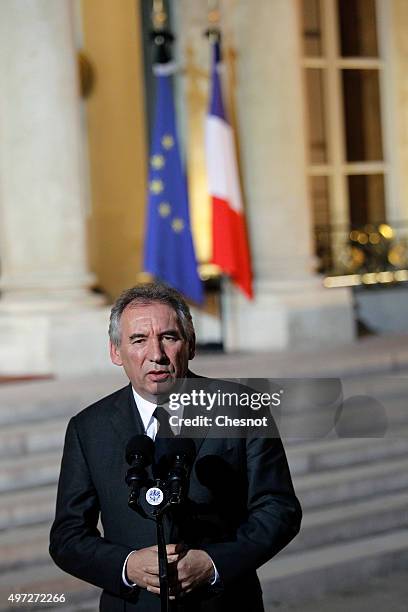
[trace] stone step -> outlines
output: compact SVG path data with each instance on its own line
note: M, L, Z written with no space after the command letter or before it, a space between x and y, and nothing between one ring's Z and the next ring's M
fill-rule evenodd
M287 448L288 461L293 475L298 475L317 472L377 461L389 459L404 455L408 457L408 427L399 428L400 438L334 438L301 442Z
M65 432L67 425L67 417L57 418L45 422L41 421L32 423L7 426L2 427L0 434L0 459L9 458L36 453L48 451L58 451L61 453L63 445Z
M61 461L61 451L54 453L42 453L37 455L17 457L0 460L0 492L4 492L24 489L56 483L58 479Z
M50 525L55 513L56 489L56 484L50 486L40 487L30 490L23 490L0 494L0 530L2 530L48 522Z
M286 555L293 560L310 551L311 546L319 546L318 550L324 554L339 546L337 542L334 547L328 546L326 538L338 540L345 539L356 540L366 535L368 528L373 530L394 528L400 526L399 521L407 521L408 493L360 502L355 504L343 505L316 511L306 510L301 533L291 546L274 561L274 563ZM15 562L18 557L18 549L22 546L25 550L25 557L21 558L22 565L33 562L37 567L48 563L48 555L47 550L49 521L47 525L36 526L31 531L26 529L1 533L0 559L3 558L4 547L10 546L8 553L11 561ZM25 501L27 505L32 503L34 499L26 499L26 495L20 493L20 500L15 492L13 508L19 507L18 501ZM394 562L394 556L388 552L384 567L388 567L387 563ZM313 589L311 593L307 592L305 596L315 596ZM55 489L52 493L52 507L54 501ZM329 558L336 558L336 553L333 552ZM49 488L42 490L49 496ZM309 555L305 567L309 568ZM0 570L11 569L0 566ZM282 591L284 599L287 594ZM51 586L45 591L50 592ZM406 534L406 529L400 532ZM7 570L6 574L13 573ZM363 527L363 533L359 528ZM29 558L32 553L33 559ZM291 554L296 551L296 555Z
M280 414L274 414L280 434L285 444L295 444L304 440L322 440L330 435L336 437L342 436L340 426L344 429L345 425L349 424L349 431L352 417L354 421L354 437L373 436L372 431L373 420L371 410L365 411L365 416L358 419L357 424L354 417L358 409L361 415L361 406L354 412L349 403L340 416L335 407L331 408L322 407L316 410L290 411ZM400 437L400 428L408 425L407 397L400 397L392 398L388 397L382 401L382 412L385 419L385 429L383 434L381 427L379 438L382 434L390 438Z
M304 494L303 501L308 506L312 501L315 505L333 503L364 495L362 491L369 491L365 494L399 490L408 481L408 477L401 473L407 466L408 437L393 440L381 439L336 439L304 444L289 449L288 458L297 487L298 494ZM42 487L46 485L55 485L58 478L62 451L33 454L0 460L0 490L2 494L13 491L29 490L34 487ZM346 495L345 499L341 497L343 489ZM2 499L0 495L0 513ZM364 461L371 464L364 466ZM359 489L361 479L364 481Z
M65 595L65 602L58 605L58 609L63 610L79 602L82 604L88 601L94 602L100 590L89 584L62 572L51 560L44 564L23 568L18 571L5 572L0 575L0 612L17 609L34 610L49 609L52 604L39 602L30 604L13 604L7 600L10 594L23 593L32 593Z
M281 601L292 602L322 596L327 592L358 585L361 581L381 572L408 568L408 530L400 530L390 534L367 538L363 538L344 544L324 547L311 551L298 552L294 555L280 555L260 569L260 574L266 605ZM95 588L65 574L53 565L46 564L3 573L0 578L0 610L9 610L7 599L10 593L32 592L37 593L65 593L67 603L62 605L57 609L80 609L75 606L75 601L80 601L86 610L86 599L95 603ZM37 605L26 609L42 609Z
M288 402L288 409L302 411L305 405L313 404L327 406L338 399L338 383L341 383L342 396L344 399L358 395L363 395L381 400L388 397L394 398L406 395L408 390L408 370L393 374L374 374L370 373L356 376L349 375L345 377L333 375L332 377L318 376L293 377L289 376L282 377L254 378L242 379L242 382L255 390L262 391L266 390L265 385L265 380L271 381L275 391L279 387L289 391ZM282 400L286 401L283 395Z
M323 378L286 379L271 379L274 387L283 389L282 405L287 414L308 412L338 406L340 401L359 396L364 396L368 399L375 399L385 404L388 400L392 401L408 396L408 375L403 376L392 376L376 377L370 376L360 377L327 379ZM248 385L256 390L263 391L262 382L258 390L256 379L252 382L249 378Z
M42 382L31 382L0 386L0 426L22 423L29 423L49 420L56 417L69 417L77 413L82 409L128 383L127 379L120 369L112 367L112 373L104 375L94 375Z
M365 500L346 504L342 503L332 507L313 510L305 509L300 533L281 554L292 554L298 551L310 550L315 548L343 542L399 529L408 528L408 492L399 493L377 497Z
M69 605L63 608L63 612L99 612L99 596L95 598L90 598L88 602L78 602L77 604ZM47 612L59 612L62 608L57 608L51 607L53 608L47 608Z
M277 605L283 601L290 603L305 601L309 599L323 597L326 593L355 587L372 576L408 568L408 529L394 531L388 534L356 539L350 542L285 555L281 554L263 566L258 572L262 586L265 605Z
M408 492L396 494L350 504L343 504L330 508L315 510L306 510L303 519L301 532L282 554L292 554L296 551L302 551L356 539L402 528L408 528ZM49 560L48 545L50 522L38 525L18 527L1 532L0 545L0 572L23 567L28 565L43 564Z
M343 393L344 397L363 394L372 397L380 399L387 397L405 396L408 390L408 373L407 370L392 374L372 374L359 376L341 377Z
M112 368L112 372L103 376L99 375L38 382L30 382L6 385L0 388L0 426L15 424L25 422L47 421L52 418L65 416L67 418L78 412L87 405L125 385L128 381L119 368ZM408 389L408 376L406 372L402 372L397 375L378 376L370 373L341 379L344 398L362 394L381 400L387 399L392 400L406 396ZM309 402L303 402L301 398L290 405L287 409L303 412L310 407ZM228 357L233 360L233 355ZM213 356L210 361L215 361Z
M336 504L366 499L384 494L400 492L408 487L408 458L399 458L367 465L352 466L339 470L329 470L312 474L294 476L295 489L303 508L320 508Z
M37 564L42 564L49 561L49 556L48 549L49 541L50 523L12 529L1 533L0 544L0 573L14 569L18 571L25 566Z
M328 348L321 347L317 350L294 350L259 353L238 353L207 355L198 356L193 363L193 370L205 376L214 376L221 372L224 377L269 377L272 373L277 377L297 376L353 376L376 372L382 375L386 372L392 373L406 369L408 365L408 356L406 346L406 336L399 335L377 336L361 339L357 342Z
M99 597L95 598L90 598L88 602L82 602L64 607L64 612L99 612ZM59 612L60 608L47 608L48 612Z
M288 459L294 478L305 475L323 471L337 470L354 465L378 461L387 462L391 459L395 459L401 456L407 456L408 446L408 428L400 428L400 439L382 439L372 438L358 439L354 438L311 441L288 448ZM4 492L42 486L56 483L58 478L61 459L62 445L59 445L57 452L40 452L0 458L0 492ZM23 446L27 450L30 440L32 449L47 445L47 432L42 433L37 427L32 432L32 438L27 431L27 438ZM62 432L57 432L58 425L54 424L50 429L50 445L58 444L58 437ZM17 432L15 440L22 440L21 434ZM14 437L10 434L10 441Z
M41 453L55 451L61 453L68 419L64 417L59 417L46 422L42 421L5 426L0 430L0 460L36 453ZM304 457L303 449L310 443L310 449L314 448L313 457L319 453L322 458L324 467L324 452L330 451L327 455L328 460L334 462L334 468L337 461L348 463L348 449L359 445L354 439L342 439L337 437L319 439L313 436L305 443L303 438L296 438L292 432L306 432L314 429L309 416L305 415L300 417L296 416L285 418L285 425L281 432L284 443L296 457ZM393 430L390 426L383 440L375 438L361 440L362 449L360 454L363 461L365 453L367 460L372 459L371 455L381 457L390 455L398 454L398 447L403 448L408 442L408 427L404 424L408 418L405 401L393 412L396 422ZM303 458L298 458L294 463L294 469L302 469ZM341 452L336 450L341 448L340 441L344 443L345 452L341 458ZM358 451L353 449L353 456L358 460ZM310 459L312 463L318 464L320 460ZM392 441L399 440L394 446ZM334 444L339 444L335 449ZM400 439L405 437L406 441ZM310 462L307 458L306 464ZM291 450L296 447L296 451Z
M336 471L332 468L312 474L304 473L304 465L294 471L294 482L297 493L305 509L328 506L332 504L345 503L403 490L408 485L408 460L404 457L355 467L349 466ZM60 456L52 454L30 458L30 463L25 460L1 462L0 479L4 492L0 495L0 529L39 523L52 519L55 505L56 481L58 475ZM289 454L289 463L293 455ZM35 484L39 488L30 488ZM313 447L309 450L313 453Z
M323 596L328 592L356 586L369 577L378 574L408 567L408 530L400 530L390 534L356 540L350 543L326 547L293 555L279 555L259 570L266 607L281 602L293 603ZM78 610L97 611L97 589L65 574L52 565L45 564L36 568L23 569L19 572L7 572L0 577L0 611L9 610L13 606L4 605L10 593L25 592L66 593L66 603L52 609L48 604L47 609ZM41 605L23 606L30 610L42 610Z
M6 426L20 424L28 424L47 421L51 419L65 417L67 419L78 412L88 404L77 402L75 396L48 397L43 398L34 396L33 398L16 405L4 404L3 397L0 412L0 425L2 428Z

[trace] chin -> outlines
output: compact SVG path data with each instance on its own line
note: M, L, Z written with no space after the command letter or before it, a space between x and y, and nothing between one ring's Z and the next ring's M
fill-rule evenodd
M173 378L169 378L168 380L161 382L157 383L156 387L157 389L157 394L160 394L165 393L169 391L173 388L175 384L175 380Z
M151 391L152 394L157 397L163 396L167 396L172 392L176 390L176 384L177 380L172 378L171 379L158 383L155 385L155 389Z

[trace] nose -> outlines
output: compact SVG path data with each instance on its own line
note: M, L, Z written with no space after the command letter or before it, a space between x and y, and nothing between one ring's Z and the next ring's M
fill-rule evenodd
M160 338L152 338L149 344L149 361L160 364L164 364L168 363L168 358L164 350L164 348Z

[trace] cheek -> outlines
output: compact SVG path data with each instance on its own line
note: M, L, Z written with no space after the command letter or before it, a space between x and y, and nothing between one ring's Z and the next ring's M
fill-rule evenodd
M137 369L142 367L144 361L142 351L135 349L127 352L126 357L126 362L130 365Z
M178 352L178 353L175 357L175 361L173 362L177 363L178 366L182 366L184 367L188 362L188 356L186 352L184 351L180 352Z

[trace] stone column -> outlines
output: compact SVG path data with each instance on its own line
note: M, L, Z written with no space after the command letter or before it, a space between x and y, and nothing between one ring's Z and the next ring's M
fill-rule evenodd
M242 163L247 201L247 214L252 248L255 284L255 301L251 304L230 288L226 293L224 313L226 328L226 344L229 349L260 349L289 348L347 341L353 338L353 323L350 292L346 289L324 289L322 279L315 274L312 238L312 223L306 173L304 95L300 62L300 32L297 1L291 0L258 0L256 7L244 0L230 0L224 3L225 15L232 15L233 40L237 50L237 88L236 92L241 140Z
M77 69L72 27L71 2L67 0L3 0L0 5L0 46L1 135L0 142L1 205L0 231L1 273L0 284L4 299L31 300L34 296L54 300L82 300L88 297L86 290L91 280L86 263L85 222L81 196L79 110Z
M73 27L73 3L69 0L2 0L0 7L0 245L1 270L0 331L2 338L0 353L0 374L52 374L56 372L56 362L63 364L65 346L60 335L62 327L68 341L74 344L83 312L94 322L101 314L89 317L98 302L88 289L92 281L86 262L85 214L82 200L79 104L78 83ZM80 368L85 365L80 356L71 351L70 361ZM53 345L57 337L60 343L60 349ZM69 364L65 363L61 369L70 370Z

